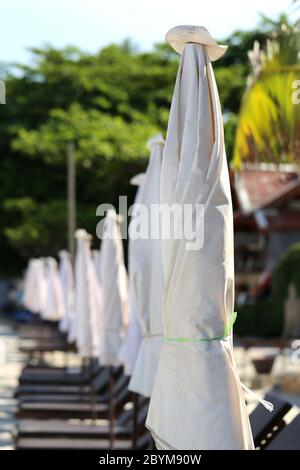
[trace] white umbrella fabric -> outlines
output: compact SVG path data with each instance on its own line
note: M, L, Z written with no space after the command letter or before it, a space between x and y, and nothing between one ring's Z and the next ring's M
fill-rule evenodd
M24 305L33 313L41 315L45 308L47 290L45 272L45 263L44 259L34 259L30 261L26 275L24 290Z
M164 142L163 137L159 134L148 142L148 147L150 151L150 158L145 177L140 193L138 202L141 206L141 211L148 211L145 219L137 207L135 215L134 224L140 219L141 228L143 228L143 220L149 223L147 238L139 238L134 241L133 250L131 257L131 268L136 300L136 309L139 316L143 335L143 339L140 348L129 386L130 390L148 397L151 395L153 384L157 369L160 351L163 340L162 315L163 274L162 269L161 249L159 235L159 223L160 181L161 166Z
M99 285L97 281L92 259L90 247L91 237L84 229L79 229L75 232L75 236L77 243L76 249L75 266L75 331L74 335L79 354L83 358L90 358L98 356L99 340L99 325L101 305L101 294Z
M68 333L72 329L72 325L74 321L75 309L75 298L74 281L74 277L71 259L69 252L65 250L61 250L59 253L60 262L59 265L59 273L63 292L63 296L64 308L63 316L59 324L60 331L64 333Z
M100 322L99 358L101 365L108 366L116 366L120 365L119 352L121 347L124 330L128 322L128 282L126 269L124 263L123 246L119 227L120 219L117 215L114 210L109 210L106 215L103 226L104 230L101 246L100 255L101 259L100 274L100 282L102 290L102 304Z
M172 30L172 35L183 50L171 106L161 174L161 202L170 206L175 203L180 205L191 204L195 213L196 204L204 204L204 223L197 224L197 232L204 230L204 245L194 250L187 249L187 239L177 239L173 236L162 241L162 252L165 283L163 303L164 342L147 418L147 424L159 449L221 450L234 449L254 449L244 397L233 356L231 329L233 321L234 295L233 228L232 204L223 133L222 117L218 93L205 39L205 28L192 29L193 35L189 37L188 29L181 36L180 29ZM210 53L213 58L218 54L217 46L211 46Z
M93 262L94 267L98 281L99 283L100 281L100 267L101 263L100 250L96 249L95 248L92 252L92 256Z
M30 310L32 310L32 306L33 288L34 288L33 284L35 273L35 268L36 260L34 259L29 259L24 278L23 299L23 303L26 308Z
M128 320L128 326L119 354L119 358L124 367L124 373L129 376L132 374L142 339L142 335L140 323L137 311L136 294L135 290L136 286L134 282L134 248L135 240L129 236L128 251L129 286L129 297ZM130 180L130 183L138 187L134 203L131 214L131 222L134 218L135 214L135 207L138 205L140 197L142 185L145 179L145 173L139 173Z
M50 321L56 321L61 320L64 314L64 310L63 291L61 281L59 275L57 263L55 259L51 257L47 257L45 261L46 293L46 300L44 308L42 311L42 315L43 319Z

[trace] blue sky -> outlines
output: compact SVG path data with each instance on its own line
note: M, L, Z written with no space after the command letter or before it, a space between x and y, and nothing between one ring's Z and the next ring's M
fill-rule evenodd
M30 55L26 49L30 46L41 46L48 43L56 47L62 47L68 44L73 44L84 50L92 52L96 51L103 46L113 42L119 42L129 37L143 50L148 50L156 42L162 42L168 29L178 24L198 24L206 26L215 37L220 38L227 36L236 29L242 29L254 27L257 23L259 18L259 11L272 17L276 18L280 12L293 12L292 0L158 0L0 0L0 62L26 62L30 61Z

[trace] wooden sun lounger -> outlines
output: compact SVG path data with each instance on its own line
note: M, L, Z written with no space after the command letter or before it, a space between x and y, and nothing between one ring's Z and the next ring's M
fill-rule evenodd
M31 354L39 352L45 352L62 351L64 352L69 351L69 345L67 342L60 340L47 340L43 341L34 341L34 344L21 344L19 348L20 352L27 354Z
M103 419L108 418L109 412L110 410L108 405L104 403L96 403L91 401L91 403L71 403L67 402L59 403L20 403L19 408L16 414L17 418L57 419L61 418L64 419L87 419L92 417L94 418ZM114 401L115 403L115 411L117 416L123 408L126 403L130 401L132 395L125 388Z
M51 438L47 439L29 438L21 438L17 440L16 447L19 450L31 449L32 450L106 450L110 449L110 439L89 439L83 440L80 438L66 439L68 438ZM115 439L113 449L120 450L133 449L133 443L131 439ZM148 449L150 442L150 436L147 432L138 439L135 449Z
M17 419L24 418L49 419L88 419L93 415L99 419L103 419L107 418L109 412L109 408L107 404L103 403L98 404L86 403L25 403L20 405L20 406L16 414Z
M96 439L108 439L110 436L110 425L106 423L101 425L77 423L75 424L58 420L54 420L43 422L39 420L22 420L22 421L18 430L18 436L17 441L24 438L37 438L41 439L58 438L67 438ZM121 426L117 424L114 427L114 434L119 439L129 439L132 432L130 426Z
M92 393L90 389L87 393L71 394L65 395L67 394L52 394L30 395L24 395L19 398L19 404L28 403L65 403L63 402L72 403L90 403L92 398ZM108 396L106 392L102 394L98 394L94 399L99 403L104 403L108 401Z
M88 438L108 438L110 434L110 427L108 423L102 423L97 425L91 424L66 422L62 420L55 420L45 421L24 419L19 421L17 428L18 438L36 438L63 437L70 438L79 436L83 439ZM124 410L117 419L113 428L114 436L119 439L130 438L133 434L133 409L128 410ZM144 400L140 405L136 425L136 437L142 434L145 428L145 423L148 410L148 400Z
M300 413L291 423L285 426L274 438L266 448L265 450L300 450Z
M84 389L84 388L72 394L56 393L52 393L19 394L19 403L40 403L55 402L59 403L66 402L90 402L93 394L98 403L108 401L108 395L107 390L109 374L107 370L101 370L101 376L93 380L91 386ZM117 395L123 388L127 387L129 378L124 375L121 375L115 379L114 391ZM44 391L48 392L47 388L46 386Z
M28 395L49 394L53 395L58 394L79 394L90 393L91 390L96 391L101 391L107 383L108 379L108 370L105 368L101 368L95 376L90 378L85 384L81 383L76 385L72 385L72 380L70 383L69 381L63 385L59 383L53 383L55 384L47 383L38 384L32 383L19 385L15 393L15 397L21 397L25 395L30 396ZM118 372L115 373L116 380L118 376Z
M32 333L34 334L39 333L54 333L54 334L58 332L58 328L57 323L49 322L41 321L43 320L36 318L38 319L32 320L26 324L16 324L15 327L16 330L20 336Z
M274 409L272 413L265 409L260 403L250 415L250 423L254 440L255 447L261 450L265 448L268 444L285 425L283 418L291 408L291 404L277 397L271 392L266 395L265 399L274 404Z
M41 372L38 370L24 370L21 375L19 379L19 384L35 384L33 385L51 384L49 385L59 384L63 385L68 384L74 385L81 384L86 384L101 370L100 366L90 368L83 368L80 372L77 368L73 373L72 369L55 370L55 369L44 370Z
M144 425L147 413L148 403L144 400L139 414L138 423L138 428L134 434L132 424L133 415L131 410L125 410L115 424L113 430L113 441L111 441L111 429L108 423L102 425L94 426L83 424L74 424L49 421L50 425L36 421L24 421L19 423L18 436L16 440L16 449L37 449L54 450L58 449L71 450L80 449L84 450L120 449L148 449L151 443L151 439L149 434ZM39 423L47 428L37 427ZM56 434L59 427L61 432Z
M44 327L40 327L43 329L39 329L37 325L36 327L19 332L20 338L22 340L34 340L55 339L66 339L66 335L57 330L51 329L44 329Z
M22 395L29 395L33 396L36 394L44 394L48 393L53 395L58 394L68 395L73 394L79 394L83 393L84 394L90 393L91 388L91 384L85 385L73 385L69 384L63 385L47 385L49 384L37 385L31 384L29 385L21 385L17 388L15 393L15 397L22 397Z

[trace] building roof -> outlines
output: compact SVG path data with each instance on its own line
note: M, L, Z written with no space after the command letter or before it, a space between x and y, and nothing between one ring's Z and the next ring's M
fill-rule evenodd
M257 211L269 207L275 207L285 199L300 195L300 182L299 169L292 165L280 165L276 166L272 164L249 164L242 167L239 171L234 173L234 179L233 183L236 196L237 209L244 214L252 214Z
M233 200L235 226L242 230L273 230L277 231L294 230L300 230L300 172L299 168L293 165L282 165L264 164L249 164L245 165L237 172L231 174L231 180Z

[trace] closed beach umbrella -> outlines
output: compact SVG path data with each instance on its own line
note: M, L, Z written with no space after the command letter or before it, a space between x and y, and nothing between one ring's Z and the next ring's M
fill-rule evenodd
M159 449L182 449L199 450L203 449L238 450L254 449L242 388L234 361L231 332L234 319L233 214L228 171L224 143L222 117L217 89L211 63L224 53L224 47L218 46L205 28L184 26L175 28L167 34L167 41L182 55L171 106L161 174L161 202L169 206L176 204L182 207L186 204L196 212L196 204L203 205L203 218L196 226L196 234L203 230L203 244L190 245L185 237L166 236L161 243L165 282L163 304L164 341L147 419L147 424ZM167 213L163 212L163 227Z
M141 206L141 211L147 210L148 217L146 219L137 208L135 216L136 220L140 219L141 230L145 221L150 223L145 237L136 239L132 248L131 268L136 299L136 309L140 319L143 337L129 386L130 390L148 397L151 395L153 384L157 369L160 351L163 340L162 319L162 311L163 278L160 239L159 240L159 214L158 210L160 201L160 175L164 141L160 133L148 142L148 147L150 151L150 158L145 177L141 190L138 201Z
M127 274L124 262L123 246L121 237L119 224L120 220L114 210L109 210L106 215L103 226L104 232L101 244L101 252L100 281L102 292L102 306L100 320L100 335L99 354L100 364L107 366L116 366L120 364L119 353L121 347L124 330L128 322L127 314L128 304L128 285Z
M47 257L45 261L46 293L46 300L44 309L42 311L42 317L46 320L53 321L57 321L62 319L64 314L64 310L63 291L60 277L59 275L57 263L55 259L51 257Z
M135 199L135 204L138 202L139 196L140 191L143 183L145 179L145 173L139 173L137 174L131 178L130 183L131 185L136 186L138 187Z
M32 310L32 303L33 289L33 285L35 266L35 259L30 259L28 263L24 278L23 300L24 305L28 310Z
M129 284L129 297L128 320L127 330L120 350L119 357L124 367L124 373L127 375L131 375L135 364L142 338L141 328L137 310L135 285L134 281L135 277L134 262L134 248L135 240L129 236L128 251ZM131 221L135 217L134 208L139 202L143 182L145 178L145 173L139 173L133 177L130 181L131 184L137 186L137 190L134 204L131 215Z
M99 311L101 307L100 302L100 293L93 264L90 246L91 240L91 236L83 229L79 229L75 232L76 244L75 273L75 308L74 335L79 354L83 358L97 357L99 344L99 320L100 316Z
M60 262L59 265L59 273L62 287L64 308L63 316L60 322L59 327L60 331L66 333L70 331L72 327L72 323L74 322L75 297L74 284L74 278L72 265L70 255L67 250L61 250L59 253Z
M96 249L95 248L92 252L92 256L94 268L96 273L96 276L98 280L99 283L100 281L100 266L101 262L100 257L100 250Z
M44 259L32 259L29 263L25 279L24 292L24 305L32 312L36 314L40 314L44 311L46 300L47 289L46 285L45 268L45 264Z

